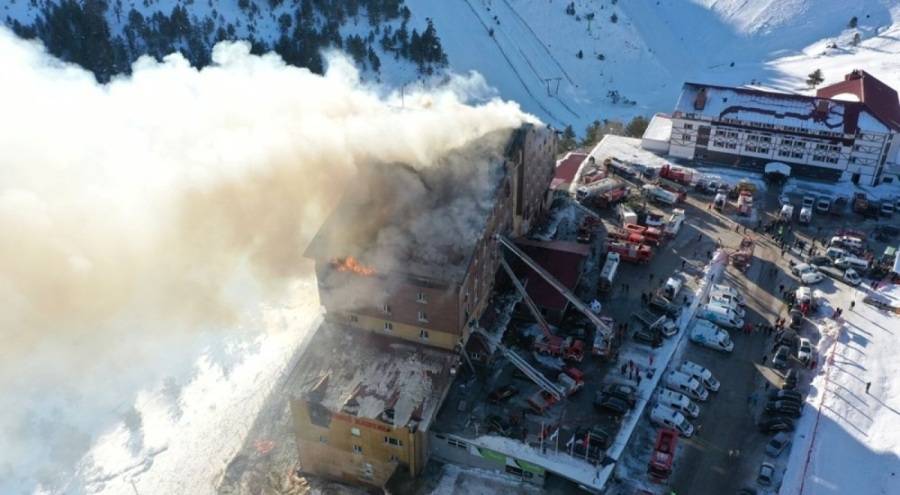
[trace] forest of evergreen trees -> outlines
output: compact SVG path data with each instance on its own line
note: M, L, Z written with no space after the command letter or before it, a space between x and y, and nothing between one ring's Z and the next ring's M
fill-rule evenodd
M380 47L381 53L412 61L422 73L431 74L437 68L446 66L447 60L435 27L429 18L421 32L409 27L411 13L401 0L288 0L292 14L283 13L278 19L279 34L275 39L265 40L254 36L254 19L264 14L263 10L282 6L287 0L238 0L238 6L247 16L250 35L245 37L257 54L274 50L290 64L308 68L317 73L323 73L322 49L332 47L343 49L361 66L379 72L382 63L375 48ZM201 67L210 63L210 52L216 42L238 38L234 24L219 25L211 18L197 19L182 5L176 5L168 15L158 11L148 18L133 8L128 13L120 12L121 1L113 7L115 15L125 15L127 20L121 36L112 34L107 19L109 4L104 0L61 0L49 4L32 25L25 25L16 20L7 19L7 23L20 37L41 39L50 53L64 60L76 63L93 72L99 81L106 82L115 74L128 73L132 62L144 54L159 58L179 50L194 66ZM370 30L366 37L356 34L343 37L339 30L350 18L367 17Z

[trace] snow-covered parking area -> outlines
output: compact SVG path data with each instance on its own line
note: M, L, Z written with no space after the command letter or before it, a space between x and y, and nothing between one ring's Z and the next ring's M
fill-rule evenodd
M783 482L779 493L784 495L875 494L900 494L900 361L896 358L900 345L900 314L889 309L880 309L863 303L863 297L873 294L869 287L841 290L829 297L830 304L844 309L842 321L824 320L819 326L822 335L818 350L823 359L810 387L809 406L814 406L799 421ZM878 290L876 295L895 308L900 308L900 285L890 285ZM851 300L856 302L854 308L850 309Z

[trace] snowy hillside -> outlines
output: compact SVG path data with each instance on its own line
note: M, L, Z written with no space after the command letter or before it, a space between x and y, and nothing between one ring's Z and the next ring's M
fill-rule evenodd
M575 0L573 16L566 13L568 2L544 0L450 0L443 2L409 0L413 15L432 17L438 26L452 68L458 71L477 70L506 97L520 102L524 107L554 125L572 124L579 133L593 119L620 118L671 110L684 80L731 84L759 83L791 91L805 90L803 79L816 68L822 68L827 81L839 77L852 68L864 68L894 86L900 86L900 62L892 55L899 52L900 6L888 0L863 0L855 2L840 0L719 0L599 1ZM862 33L859 47L850 46L854 31ZM858 16L858 30L846 29L851 17ZM831 41L839 44L837 49L824 49ZM618 104L610 94L612 90L619 95Z
M752 83L790 91L806 91L805 76L818 67L830 82L854 68L862 68L894 86L900 86L900 64L893 55L900 52L900 6L892 0L660 0L656 1L578 0L570 2L555 0L408 0L402 4L410 9L409 29L423 30L428 19L432 19L452 70L459 73L478 71L504 98L518 101L525 109L558 128L571 124L579 134L594 119L620 118L671 110L684 80L738 85ZM112 36L127 36L131 8L148 20L156 14L168 15L175 7L183 6L193 25L202 26L204 44L223 38L253 39L262 48L276 46L281 35L290 32L299 7L329 2L233 0L219 2L175 0L126 0L111 2L107 15ZM324 28L317 36L338 38L345 51L347 36L359 35L378 57L379 72L372 71L371 56L358 57L372 78L397 87L422 79L422 73L405 57L384 48L380 41L384 29L397 30L400 20L386 21L379 27L372 27L364 9L346 18L337 35ZM0 19L31 24L49 0L37 3L15 0L0 8ZM318 63L300 41L292 50L278 49L297 58L290 63ZM185 38L175 45L188 52L200 42ZM857 28L847 28L853 16L857 19ZM855 33L861 35L858 46L852 45Z

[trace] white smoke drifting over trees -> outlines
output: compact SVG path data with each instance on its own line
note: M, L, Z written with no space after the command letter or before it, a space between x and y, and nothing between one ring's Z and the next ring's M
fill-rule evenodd
M254 325L250 315L261 302L281 301L290 282L310 273L302 252L348 183L369 163L404 163L422 169L450 151L494 131L513 128L530 119L515 104L496 100L478 76L451 77L441 85L399 93L363 83L347 58L330 54L325 77L284 64L276 55L252 56L246 43L223 43L214 48L212 65L198 71L177 54L159 62L144 58L135 63L133 75L100 86L85 70L53 59L38 44L22 41L0 27L0 110L0 398L0 480L41 479L37 486L62 486L71 466L142 385L165 376L160 363L197 329ZM50 412L42 405L50 396L59 402Z

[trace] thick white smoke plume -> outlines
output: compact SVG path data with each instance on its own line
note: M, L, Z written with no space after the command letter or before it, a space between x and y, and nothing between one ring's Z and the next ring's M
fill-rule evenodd
M154 386L167 376L166 362L178 362L182 346L198 329L251 327L260 302L281 303L291 296L285 287L310 271L302 256L306 245L345 188L367 164L399 162L422 168L479 137L531 120L516 105L493 99L478 76L452 77L440 86L398 93L364 84L348 59L330 55L325 77L285 65L276 55L253 56L245 43L222 43L213 50L213 65L199 71L174 54L162 62L138 60L132 76L99 86L88 72L51 58L37 43L24 42L0 27L0 293L0 493L11 487L64 487L69 470L95 438L130 405L140 386Z

